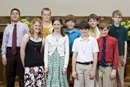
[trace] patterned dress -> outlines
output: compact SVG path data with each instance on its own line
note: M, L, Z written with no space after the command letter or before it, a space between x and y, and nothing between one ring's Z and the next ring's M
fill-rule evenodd
M42 41L38 42L35 42L30 39L29 40L27 43L25 53L25 62L24 60L25 64L25 68L24 79L25 86L23 87L45 87L44 71L43 66L44 68L43 64L44 65L42 57L40 53L40 52L42 45Z
M48 69L49 69L48 73L49 71L46 83L46 87L69 87L68 84L67 78L67 74L62 74L62 71L64 63L64 59L65 57L64 56L60 56L60 55L57 50L56 48L54 52L51 56L48 57Z

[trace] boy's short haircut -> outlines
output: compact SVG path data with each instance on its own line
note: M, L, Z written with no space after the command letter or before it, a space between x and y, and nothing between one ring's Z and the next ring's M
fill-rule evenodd
M16 10L19 14L20 16L20 10L16 8L13 8L10 12L11 15L13 11Z
M99 30L104 30L102 29L107 28L109 30L110 27L108 23L102 22L104 23L100 23L99 26Z
M41 14L43 14L44 11L50 11L50 15L51 14L51 10L48 8L46 7L41 10Z
M95 14L91 14L88 16L88 20L86 21L89 21L91 19L95 19L95 20L99 21L99 19L97 15Z
M79 23L79 28L82 29L90 29L90 26L88 22L84 20Z
M68 15L67 15L65 19L65 23L69 21L74 21L72 22L76 23L76 19L74 15L70 14Z
M115 10L114 12L113 10L112 17L118 16L122 17L122 14L120 10Z

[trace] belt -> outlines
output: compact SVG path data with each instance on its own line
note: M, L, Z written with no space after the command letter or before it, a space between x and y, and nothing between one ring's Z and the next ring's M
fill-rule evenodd
M88 65L93 64L93 61L87 62L77 62L79 61L75 62L79 64Z
M12 47L7 47L8 50L12 50ZM20 47L17 47L17 50L20 50Z
M99 64L99 66L104 67L112 67L114 65L111 63L110 63L103 65Z

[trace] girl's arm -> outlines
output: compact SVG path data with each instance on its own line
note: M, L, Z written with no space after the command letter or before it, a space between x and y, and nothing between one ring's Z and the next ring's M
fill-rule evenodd
M25 34L22 40L22 42L20 52L21 60L24 67L24 65L25 53L26 45L29 39L29 35L27 34Z

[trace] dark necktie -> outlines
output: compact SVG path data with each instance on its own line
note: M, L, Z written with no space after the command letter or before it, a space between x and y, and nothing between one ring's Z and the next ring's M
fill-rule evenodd
M102 52L102 56L100 62L101 67L102 66L106 66L105 62L106 52L106 39L107 38L103 37L103 43Z
M17 52L17 25L15 23L14 28L12 38L12 53L14 56Z

